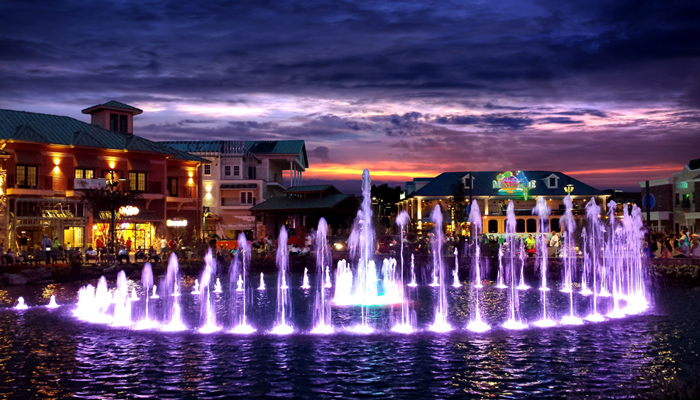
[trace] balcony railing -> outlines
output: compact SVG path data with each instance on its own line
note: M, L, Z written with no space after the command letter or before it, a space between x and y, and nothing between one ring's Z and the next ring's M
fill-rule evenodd
M195 198L196 196L196 188L187 186L185 187L180 187L177 192L168 191L168 196L173 197Z
M53 176L45 176L43 180L39 178L34 182L30 183L26 182L16 182L16 175L8 175L7 180L7 188L27 189L48 190L53 190Z
M221 205L224 206L247 206L251 207L255 205L256 205L256 199L253 199L253 202L241 202L240 200L226 199L222 199L221 201Z

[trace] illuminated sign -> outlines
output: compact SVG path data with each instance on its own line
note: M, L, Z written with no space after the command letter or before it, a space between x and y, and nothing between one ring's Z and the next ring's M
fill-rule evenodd
M509 170L498 175L493 182L493 189L499 189L498 194L501 195L522 195L527 201L529 190L536 188L536 181L532 180L528 180L522 171L518 171L515 175Z
M139 214L139 210L137 207L131 206L123 206L119 208L118 212L121 216L130 217L135 216Z
M688 189L688 182L686 181L679 181L676 183L677 189Z
M186 227L187 225L187 220L173 220L170 219L166 220L166 225L169 227Z

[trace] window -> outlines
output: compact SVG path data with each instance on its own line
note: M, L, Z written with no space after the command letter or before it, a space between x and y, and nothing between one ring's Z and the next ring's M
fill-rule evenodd
M128 131L128 120L126 115L112 114L110 116L110 129L111 131L127 133Z
M489 220L488 223L488 233L498 233L498 220Z
M530 233L536 233L537 231L537 220L535 219L528 219L526 222L527 232Z
M560 230L560 220L557 218L552 218L550 222L550 231L553 232L559 232Z
M233 168L234 174L233 172L234 176L240 176L240 166L234 166Z
M468 173L468 175L466 175L462 178L461 178L463 186L465 189L469 189L470 187L471 181L471 177Z
M168 178L168 184L167 188L168 192L168 196L175 197L179 196L178 195L178 178Z
M516 222L516 232L519 233L524 233L525 231L525 220L523 219L517 219Z
M146 192L146 173L140 172L129 172L129 187L131 191L139 191Z
M557 186L556 178L554 177L550 177L549 180L549 187L552 188Z
M38 176L37 178L38 166L21 165L16 165L15 170L15 184L17 188L37 188Z
M253 192L241 192L240 195L241 204L253 204Z
M248 179L256 179L256 168L251 166L252 167L248 167Z
M211 174L211 165L209 164L204 164L203 169L204 172L203 172L205 176L210 176Z
M75 178L78 179L94 179L95 175L95 173L94 169L75 168Z
M231 174L231 167L229 166L225 166L224 169L224 175L226 176L230 176Z

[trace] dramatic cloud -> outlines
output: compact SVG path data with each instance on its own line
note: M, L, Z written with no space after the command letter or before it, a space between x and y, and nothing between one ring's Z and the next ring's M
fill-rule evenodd
M61 2L9 0L0 5L0 108L66 115L85 120L82 108L114 99L142 108L144 113L135 118L135 132L153 139L305 139L311 160L309 179L346 181L357 177L365 166L380 180L396 182L449 170L548 169L571 172L597 187L634 188L637 181L669 175L700 154L700 41L700 6L696 1L604 0L559 2L554 0L482 2L466 1L416 1L364 2L336 0L225 2L133 0L99 3L70 0Z

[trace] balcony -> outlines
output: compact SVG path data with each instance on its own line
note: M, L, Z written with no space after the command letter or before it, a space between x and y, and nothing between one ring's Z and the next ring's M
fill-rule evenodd
M166 198L166 202L171 203L177 203L177 211L179 212L183 205L188 204L194 204L196 201L196 194L197 192L195 187L179 187L176 193L171 191L170 190Z
M8 175L7 180L7 195L22 195L45 196L51 196L55 195L53 187L53 176L46 176L42 179L40 178L33 182L31 180L23 182L16 182L16 175Z
M221 202L221 206L224 207L239 207L248 208L252 207L257 204L257 199L253 199L253 201L251 202L241 202L240 199L222 199Z

